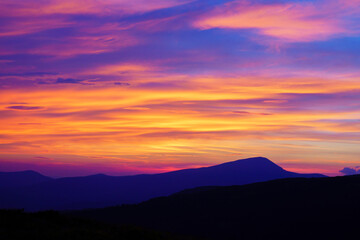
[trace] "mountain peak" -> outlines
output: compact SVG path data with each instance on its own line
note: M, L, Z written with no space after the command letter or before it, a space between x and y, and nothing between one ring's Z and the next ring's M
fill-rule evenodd
M266 165L264 164L269 165L269 164L274 165L279 167L279 166L267 158L263 157L253 157L251 158L241 159L233 161L220 164L217 166L224 165L237 165L241 164L241 165L245 164L249 164L251 165L255 164Z
M267 158L259 156L260 157L255 157L243 159L240 159L233 162L242 161L249 161L264 162L269 162L273 163L272 161Z
M211 167L210 168L228 169L232 169L232 171L246 172L248 173L253 172L255 175L255 173L274 172L280 173L281 172L285 172L285 170L270 160L264 157L254 157L252 158L242 159L230 162L228 162Z

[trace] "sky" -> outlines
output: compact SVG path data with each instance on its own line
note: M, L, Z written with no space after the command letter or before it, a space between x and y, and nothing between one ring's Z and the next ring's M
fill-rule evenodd
M43 0L0 0L0 171L14 171L32 169L51 176L70 176L103 173L114 175L163 172L186 168L202 167L254 156L264 156L288 170L304 173L316 172L331 175L340 175L339 169L358 167L360 159L360 0L230 0Z

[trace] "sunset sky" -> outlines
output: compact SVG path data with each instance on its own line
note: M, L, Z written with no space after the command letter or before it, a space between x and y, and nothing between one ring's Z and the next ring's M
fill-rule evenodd
M0 0L0 171L35 170L49 176L68 176L104 173L115 175L162 172L186 168L207 166L249 157L264 156L288 170L305 173L316 172L336 176L343 167L355 167L360 165L360 0L231 0Z

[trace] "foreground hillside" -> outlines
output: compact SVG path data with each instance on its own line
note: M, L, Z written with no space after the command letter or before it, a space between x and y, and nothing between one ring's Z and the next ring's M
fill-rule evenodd
M126 226L121 227L113 225L105 224L87 220L82 220L61 215L54 211L34 213L25 213L20 210L0 210L0 239L7 240L189 240L193 238L180 237L164 233L141 229L141 228Z
M323 177L323 175L317 174L300 174L287 171L265 158L259 157L229 162L209 167L193 169L186 169L167 173L116 177L99 174L85 177L73 177L69 178L53 179L30 185L12 188L8 188L0 192L0 208L23 208L30 211L45 210L59 210L93 208L97 208L123 204L138 203L155 197L166 196L186 189L203 186L219 186L240 185L271 180L274 179L296 177ZM21 174L17 176L16 181L21 182Z
M149 228L199 236L211 239L329 239L351 239L359 234L358 230L360 211L360 176L349 176L347 177L323 178L304 179L306 178L277 180L240 186L216 187L207 187L188 190L166 197L158 198L139 204L78 212L72 213L78 216L96 219L114 223L131 224Z

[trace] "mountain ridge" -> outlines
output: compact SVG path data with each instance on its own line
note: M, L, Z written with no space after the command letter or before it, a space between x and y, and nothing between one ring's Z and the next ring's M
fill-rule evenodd
M0 189L8 188L21 187L27 186L44 182L48 181L53 179L53 178L43 175L35 171L31 170L24 170L26 171L10 172L0 172Z
M165 196L187 189L204 186L218 186L241 185L256 182L261 182L281 178L304 177L325 177L324 175L312 174L300 174L286 171L268 159L261 157L257 157L229 162L209 167L186 169L166 173L152 174L145 174L129 176L109 176L102 174L91 175L86 177L76 177L55 179L7 191L5 196L0 202L0 208L24 208L27 210L42 210L53 209L58 210L103 207L114 205L137 203L156 197Z

